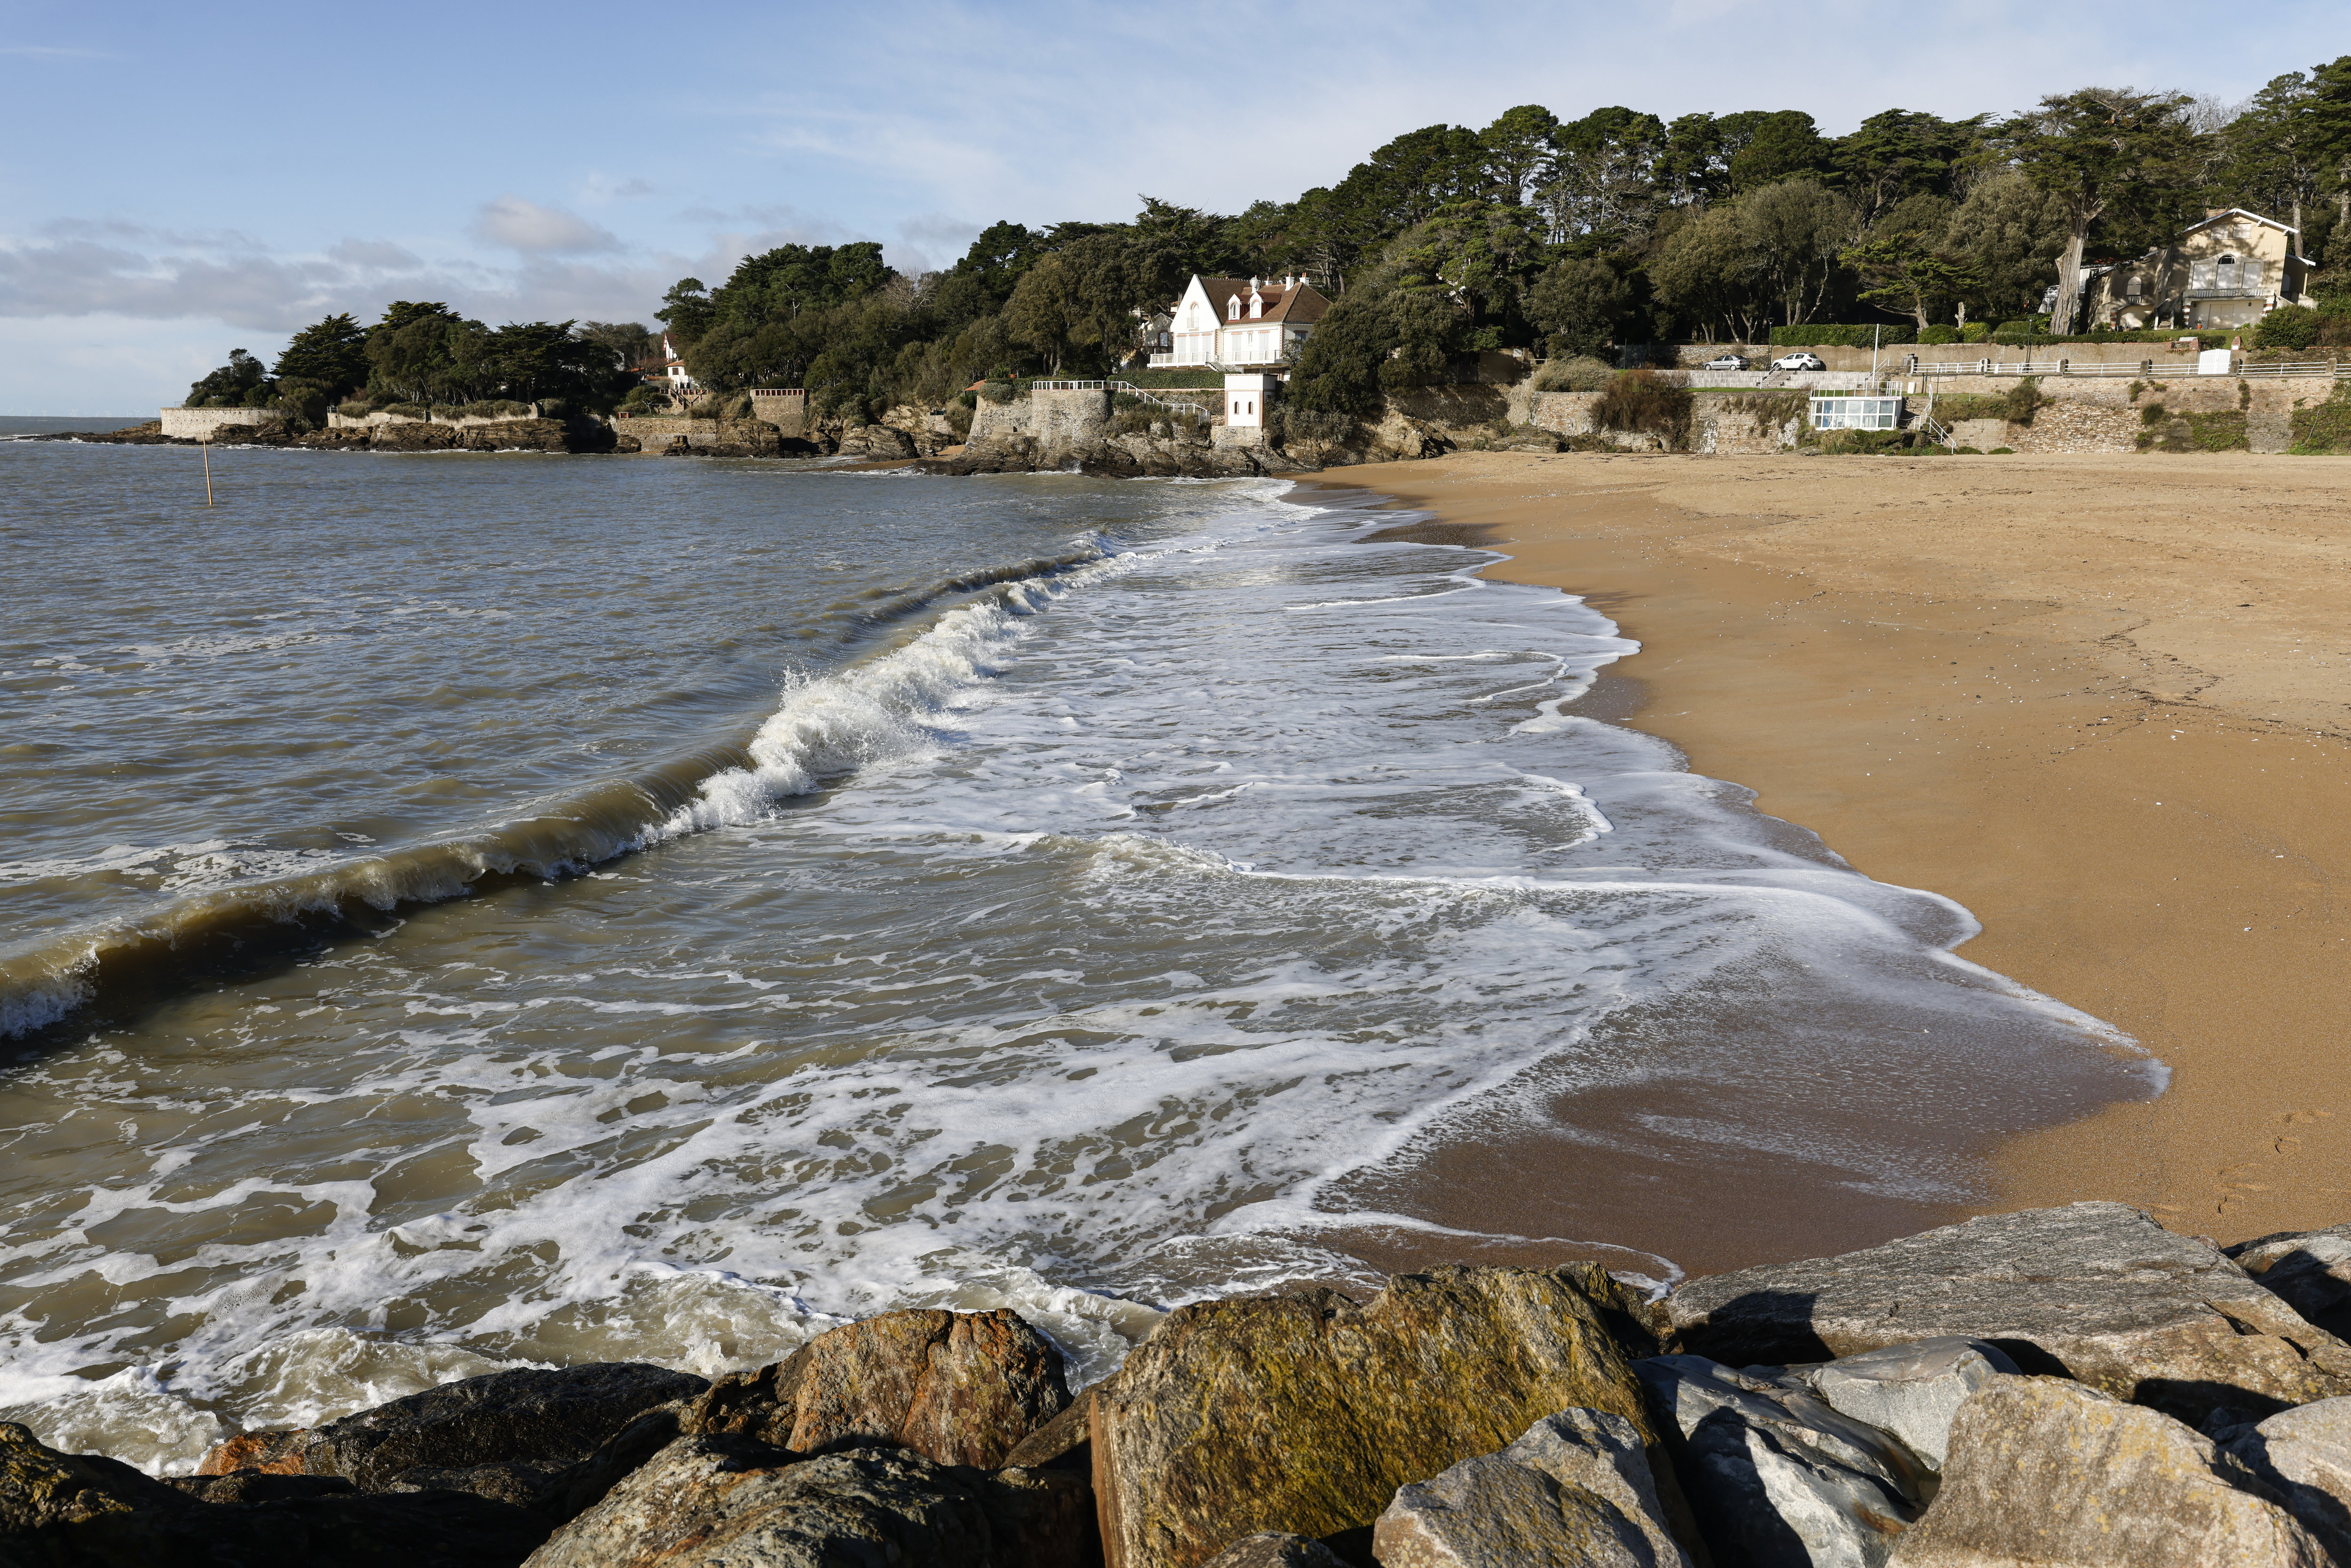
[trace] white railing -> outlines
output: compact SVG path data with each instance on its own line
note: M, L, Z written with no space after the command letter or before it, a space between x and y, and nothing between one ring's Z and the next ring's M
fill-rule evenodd
M2037 375L2073 378L2173 378L2199 376L2351 376L2350 361L2312 361L2237 365L2226 371L2203 371L2191 362L2159 365L2152 360L2124 363L2027 360L2021 361L1985 361L1922 363L1898 373L1919 378L1961 375Z

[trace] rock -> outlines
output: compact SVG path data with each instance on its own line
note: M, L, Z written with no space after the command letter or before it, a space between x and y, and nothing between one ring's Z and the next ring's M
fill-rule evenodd
M1071 1469L1090 1474L1092 1469L1091 1428L1092 1395L1091 1391L1079 1395L1066 1408L1028 1435L1002 1458L1001 1466L1041 1469Z
M120 1462L98 1455L67 1455L40 1443L26 1427L15 1423L0 1423L0 1541L142 1510L173 1511L194 1506L180 1492Z
M1680 1438L1679 1472L1700 1531L1719 1562L1794 1568L1814 1563L1883 1564L1904 1528L1917 1517L1931 1482L1923 1465L1897 1439L1839 1413L1797 1385L1756 1378L1698 1357L1677 1355L1638 1362L1634 1369Z
M380 1490L392 1493L444 1490L463 1492L521 1507L533 1507L549 1490L569 1474L572 1467L551 1459L527 1459L496 1464L455 1468L419 1467L400 1471Z
M2351 1224L2313 1232L2272 1234L2223 1249L2258 1282L2280 1298L2301 1317L2339 1337L2351 1337Z
M357 1492L351 1482L341 1478L277 1474L247 1469L223 1475L198 1475L165 1479L165 1484L199 1501L213 1504L237 1504L272 1502Z
M2287 1509L2332 1554L2337 1563L2351 1563L2351 1398L2335 1398L2288 1409L2238 1433L2220 1446L2283 1499Z
M885 424L870 424L845 430L840 438L839 455L860 455L870 460L884 460L914 457L916 454L915 443L906 433Z
M1959 1336L1992 1342L2026 1373L2062 1374L2120 1396L2198 1419L2217 1406L2244 1406L2262 1413L2351 1391L2351 1347L2295 1315L2207 1241L2172 1235L2126 1205L2082 1202L2064 1207L1984 1217L1840 1257L1756 1268L1690 1281L1666 1302L1677 1347L1733 1364L1823 1361L1933 1337Z
M1363 1556L1373 1523L1401 1487L1505 1446L1542 1416L1573 1406L1617 1414L1652 1445L1656 1434L1622 1350L1604 1320L1626 1293L1594 1265L1543 1270L1453 1267L1391 1279L1382 1294L1362 1306L1332 1291L1195 1303L1168 1315L1095 1393L1091 1425L1094 1485L1110 1568L1191 1568L1238 1539L1260 1531L1292 1531L1331 1542L1343 1556Z
M462 1471L540 1460L566 1466L585 1458L647 1408L707 1390L705 1379L645 1364L615 1363L552 1369L517 1369L448 1384L318 1427L291 1433L247 1433L220 1445L199 1467L199 1474L217 1475L246 1467L274 1473L342 1476L368 1492L384 1490L408 1470Z
M1944 1336L1868 1352L1806 1370L1799 1378L1837 1412L1895 1435L1931 1469L1940 1471L1950 1422L1965 1397L1997 1374L2015 1375L2019 1370L2004 1353L1985 1342Z
M1319 1541L1287 1533L1259 1533L1234 1542L1208 1562L1206 1568L1347 1568L1345 1563Z
M1520 1439L1498 1453L1463 1461L1430 1480L1402 1487L1374 1526L1374 1554L1383 1568L1510 1568L1517 1564L1548 1563L1649 1568L1687 1568L1688 1559L1667 1525L1639 1432L1620 1415L1573 1408L1538 1422Z
M459 444L457 429L449 425L417 421L377 425L369 432L369 444L372 449L400 451L433 451L452 449Z
M587 1457L557 1476L533 1500L532 1506L558 1524L564 1523L596 1504L617 1485L683 1434L682 1418L695 1401L678 1401L643 1412Z
M1073 1568L1083 1560L1083 1533L1090 1533L1081 1478L1029 1471L985 1472L940 1466L905 1449L860 1447L805 1460L746 1436L721 1434L682 1437L531 1555L528 1568L830 1568L834 1564L904 1563L912 1568Z
M2239 1461L2168 1416L2063 1378L1997 1375L1967 1399L1953 1422L1940 1490L1934 1503L1902 1539L1890 1561L1899 1568L2039 1568L2053 1563L2095 1568L2202 1568L2238 1563L2276 1568L2321 1568L2328 1560L2320 1545Z
M1061 1412L1070 1401L1059 1352L1015 1312L999 1310L977 1314L919 1310L887 1313L827 1332L779 1364L720 1378L681 1420L687 1434L741 1434L802 1456L878 1442L907 1448L939 1464L997 1467L1020 1440Z
M547 1536L549 1524L528 1511L444 1490L388 1499L356 1495L346 1480L246 1472L165 1484L102 1456L65 1456L40 1444L21 1426L0 1424L0 1563L52 1568L164 1568L332 1563L339 1568L513 1568Z

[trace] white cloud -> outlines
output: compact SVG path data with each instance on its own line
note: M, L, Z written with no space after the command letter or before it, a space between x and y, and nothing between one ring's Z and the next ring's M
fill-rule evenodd
M492 244L528 254L572 254L619 250L622 243L607 230L572 214L535 204L508 193L483 205L473 228L476 236Z

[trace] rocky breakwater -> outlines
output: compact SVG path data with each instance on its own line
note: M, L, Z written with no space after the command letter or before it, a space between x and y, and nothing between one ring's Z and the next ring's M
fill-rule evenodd
M220 1446L197 1476L160 1481L103 1457L62 1455L0 1425L0 1564L240 1563L631 1568L935 1564L961 1568L1484 1568L1532 1563L1636 1567L2351 1564L2351 1348L2312 1320L2351 1301L2351 1228L2220 1249L2113 1204L2085 1204L1973 1220L1859 1252L1699 1279L1656 1302L1587 1263L1552 1269L1447 1268L1392 1279L1368 1301L1324 1289L1197 1303L1168 1314L1110 1377L1071 1398L1055 1348L1012 1312L899 1312L829 1332L781 1363L705 1380L639 1364L518 1371L453 1384L308 1431L248 1433Z

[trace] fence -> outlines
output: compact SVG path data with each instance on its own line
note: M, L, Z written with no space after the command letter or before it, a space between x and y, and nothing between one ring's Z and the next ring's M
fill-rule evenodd
M2143 378L2159 375L2166 380L2202 375L2227 376L2299 376L2351 377L2351 361L2314 361L2239 365L2225 371L2203 371L2191 365L2168 365L2158 369L2152 360L2123 364L2094 363L2075 365L2065 360L2034 361L2030 359L2011 363L1990 360L1973 361L1921 363L1896 374L1918 377L1966 375L2052 375L2069 378Z

